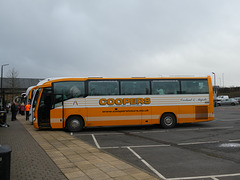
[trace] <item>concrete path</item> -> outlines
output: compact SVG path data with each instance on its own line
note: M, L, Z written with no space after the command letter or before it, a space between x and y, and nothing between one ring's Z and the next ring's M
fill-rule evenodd
M11 156L11 165L10 174L11 180L35 180L33 179L42 180L67 180L66 176L62 172L56 165L49 157L46 153L41 147L28 132L24 127L19 121L10 121L11 115L10 113L8 114L7 123L11 126L7 128L3 127L0 127L0 145L6 145L10 146L12 151ZM20 121L23 121L23 117L17 116ZM27 125L25 125L31 127L33 126Z

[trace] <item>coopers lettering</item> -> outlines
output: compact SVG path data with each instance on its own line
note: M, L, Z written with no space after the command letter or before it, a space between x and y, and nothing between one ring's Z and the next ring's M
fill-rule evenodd
M99 104L102 105L136 105L145 104L149 104L151 103L151 99L149 98L115 98L117 99L112 98L106 99L107 98L103 98L99 100Z

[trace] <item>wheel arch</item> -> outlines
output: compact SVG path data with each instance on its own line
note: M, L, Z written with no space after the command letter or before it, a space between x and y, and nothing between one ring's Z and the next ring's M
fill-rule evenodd
M69 116L68 116L64 124L64 128L67 129L67 125L69 120L70 119L75 117L80 119L80 121L81 119L83 123L83 127L85 127L85 120L81 115L77 114L73 114Z

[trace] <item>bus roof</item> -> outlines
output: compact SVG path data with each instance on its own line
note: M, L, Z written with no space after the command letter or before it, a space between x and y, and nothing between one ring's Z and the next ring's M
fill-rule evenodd
M28 87L28 89L26 91L26 96L28 96L29 92L36 86L32 86Z
M192 79L206 79L211 77L209 76L206 76L202 77L139 77L121 78L112 78L94 77L90 77L86 78L80 77L67 77L51 78L47 78L39 82L36 87L50 87L54 82L69 81L78 81L95 80L138 80L142 79L151 80L162 80L160 79L169 80L167 79L171 80Z

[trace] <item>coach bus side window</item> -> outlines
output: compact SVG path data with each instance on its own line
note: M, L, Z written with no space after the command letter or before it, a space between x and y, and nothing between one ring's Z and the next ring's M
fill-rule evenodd
M148 81L144 81L144 80L142 81L121 81L121 94L124 95L145 95L150 94L150 82Z
M54 94L63 94L64 100L70 99L73 98L83 97L85 94L85 89L84 82L72 81L67 81L65 82L58 82L54 83Z
M207 94L209 93L208 86L208 81L206 80L181 80L182 94Z
M152 83L152 94L155 95L173 94L178 94L180 92L180 88L179 81L177 80L153 80Z
M119 85L118 81L89 81L88 84L88 95L93 96L110 95L119 95Z

